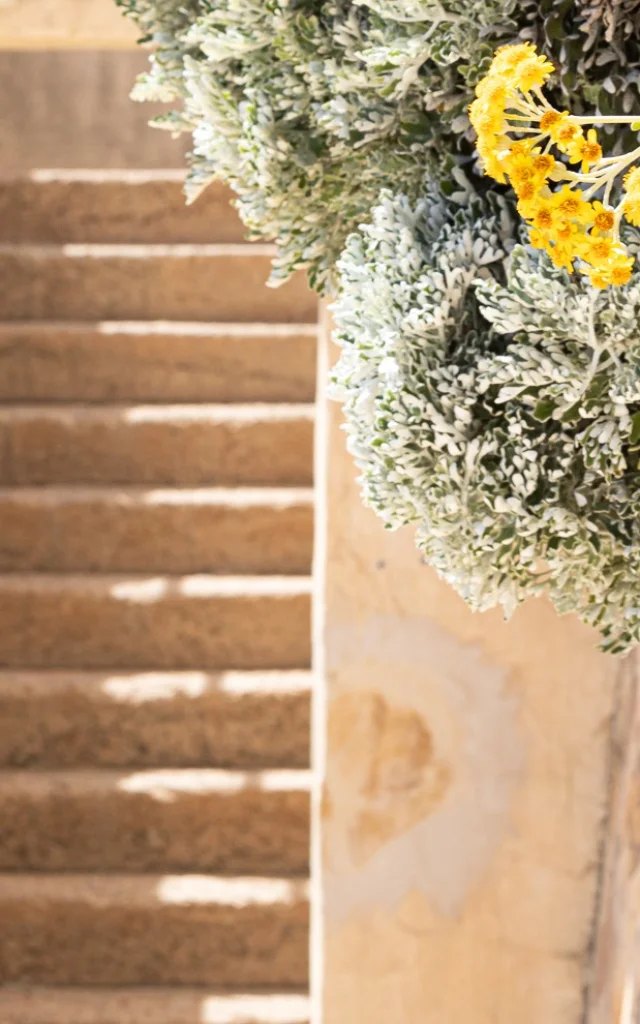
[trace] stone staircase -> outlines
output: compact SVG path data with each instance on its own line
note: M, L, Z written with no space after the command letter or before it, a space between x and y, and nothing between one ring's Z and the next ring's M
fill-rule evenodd
M193 208L184 209L180 174L172 172L45 172L0 184L0 776L0 1024L307 1024L308 876L312 451L317 303L300 278L277 291L264 289L271 246L247 243L223 188L211 188Z

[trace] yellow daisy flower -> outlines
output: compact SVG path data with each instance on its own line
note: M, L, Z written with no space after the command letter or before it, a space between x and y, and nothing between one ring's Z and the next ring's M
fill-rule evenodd
M625 191L631 196L635 194L640 195L640 167L632 167L625 176L623 180Z
M632 193L625 197L622 203L622 212L626 219L633 225L640 228L640 193L636 195Z
M578 138L568 146L568 153L570 161L574 163L581 162L581 169L582 173L586 173L589 169L591 165L602 159L602 149L597 140L597 133L594 129L590 129L587 134L586 138Z
M575 256L569 249L561 245L556 245L547 249L550 259L554 266L567 269L573 273L573 263Z

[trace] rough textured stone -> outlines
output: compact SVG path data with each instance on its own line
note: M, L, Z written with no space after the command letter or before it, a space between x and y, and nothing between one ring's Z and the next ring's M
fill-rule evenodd
M237 772L202 769L164 769L156 771L101 772L0 772L0 871L87 872L208 872L226 874L305 876L308 871L309 777L305 771Z
M307 767L309 763L311 676L304 672L227 672L121 673L1 671L0 676L0 766L69 767L98 766L127 767L188 766L233 767L249 770L278 767Z
M131 578L112 576L6 576L0 577L0 665L16 668L194 668L305 668L309 663L310 580L298 577L224 577L206 576Z
M98 876L4 875L0 877L0 978L5 982L69 985L213 985L220 989L254 987L303 987L307 980L308 963L307 940L308 916L307 887L302 881L255 878L223 879L210 876Z
M570 617L559 617L544 600L528 602L505 624L499 611L476 615L420 561L410 530L386 533L372 512L361 507L352 459L345 453L339 409L332 404L318 414L322 441L319 551L325 568L316 634L318 669L327 676L329 723L322 841L324 938L316 933L315 948L324 943L325 976L314 980L316 996L324 986L324 1023L410 1024L576 1024L587 1019L586 997L591 976L615 736L612 732L620 663L596 650L597 636Z
M0 478L4 485L121 483L195 486L202 485L226 485L309 486L312 481L313 407L289 405L248 405L244 406L184 405L180 406L36 407L0 407Z
M137 75L147 69L149 54L141 49L128 51L110 51L99 47L90 51L63 50L3 52L0 64L0 93L4 97L2 129L0 136L0 165L4 177L21 173L27 175L35 168L88 168L99 170L184 168L188 141L185 136L175 140L167 131L159 131L149 126L150 119L168 109L166 104L132 103L129 94ZM106 6L113 12L112 0L99 0Z
M151 989L73 990L38 988L30 991L10 990L0 993L0 1018L4 1024L310 1024L309 1000L302 995L227 995L199 990L159 988Z
M309 771L310 693L310 593L313 409L315 369L316 302L301 278L281 290L264 289L273 248L241 243L242 229L222 187L212 187L192 209L184 209L180 173L122 172L121 167L183 166L184 145L143 126L158 109L129 103L128 92L145 54L5 54L0 72L3 97L0 197L0 654L0 944L0 1024L309 1024L309 1002L295 993L307 987ZM70 5L14 0L30 32L46 33ZM84 25L94 0L72 7ZM32 168L112 167L111 173Z
M8 4L0 5L0 37L4 48L18 49L59 47L66 49L73 47L119 47L130 48L135 45L138 33L132 22L124 18L122 13L104 0L13 0Z
M164 322L108 322L92 324L0 323L0 400L11 402L83 401L90 402L313 402L315 394L316 326Z
M217 245L7 245L0 246L0 274L4 283L0 299L0 319L7 320L139 320L162 319L231 322L315 323L317 301L301 273L278 289L265 289L275 249L263 244Z
M179 170L143 171L74 171L34 170L29 174L14 178L0 178L0 241L4 243L206 243L243 242L245 235L244 228L230 202L233 194L220 183L213 184L203 192L195 204L187 206L183 189L185 172Z
M637 650L627 659L620 674L612 725L612 756L610 768L610 800L606 811L601 883L595 910L595 923L592 947L593 963L587 978L584 1019L589 1024L609 1024L613 1021L630 1024L640 1019L640 661Z
M313 499L310 490L176 490L69 488L34 488L0 492L0 572L12 571L83 572L131 572L253 574L283 574L306 575L310 573L313 537Z

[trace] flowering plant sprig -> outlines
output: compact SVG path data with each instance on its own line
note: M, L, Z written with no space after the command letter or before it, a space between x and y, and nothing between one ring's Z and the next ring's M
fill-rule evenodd
M547 251L554 265L573 273L575 261L597 289L629 282L634 261L619 238L621 217L640 227L640 167L630 166L640 158L640 147L619 156L605 157L595 129L582 127L596 123L640 124L638 116L576 117L551 105L541 90L555 69L530 43L499 48L485 77L479 82L469 116L477 134L477 149L485 172L500 183L510 182L518 198L517 208L529 227L531 245ZM610 204L614 186L624 171L623 194L615 207Z

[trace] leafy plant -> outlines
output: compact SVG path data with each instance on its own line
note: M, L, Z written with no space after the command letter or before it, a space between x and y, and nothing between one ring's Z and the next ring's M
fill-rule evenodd
M437 176L472 160L473 138L465 111L497 45L530 37L558 62L558 103L570 94L576 111L595 102L605 113L639 104L640 46L637 41L638 3L607 0L387 0L209 0L115 0L140 26L143 40L154 47L151 69L136 86L134 98L178 101L183 108L157 120L160 127L193 133L194 145L187 191L191 200L215 177L227 180L238 194L238 210L251 233L275 239L279 250L272 281L281 281L297 268L308 267L313 285L325 288L348 233L366 217L381 188L391 183L416 198L426 169Z
M640 114L640 0L258 0L115 0L139 24L143 41L153 48L150 68L134 89L134 98L170 100L176 109L157 120L160 127L194 134L187 191L191 200L216 177L231 183L248 232L277 241L272 284L305 267L319 291L340 287L335 311L343 353L334 374L334 393L346 404L349 446L361 468L364 497L390 527L418 524L418 543L427 558L476 609L501 604L508 613L529 594L548 593L561 611L574 610L601 630L605 649L623 651L640 638L640 412L640 277L628 262L595 280L604 288L616 269L616 288L597 293L584 279L553 266L546 253L525 247L508 185L483 177L467 110L498 46L531 41L557 68L544 92L559 115L569 106L575 118ZM631 153L638 145L637 125L606 124L596 140L603 169L612 154ZM623 210L629 221L614 241L635 256L640 248L635 195L629 182ZM587 245L601 212L595 205L584 232Z
M418 202L386 192L369 225L350 237L339 263L341 287L334 309L342 355L333 373L334 393L345 405L349 448L360 468L364 498L391 528L418 524L418 545L429 562L477 610L500 604L508 614L528 596L547 592L560 611L572 610L601 630L606 650L621 652L640 639L640 337L640 276L635 274L627 286L603 294L552 265L546 256L518 244L509 207L497 197L458 196L456 203L432 192ZM628 245L638 250L638 233L629 228Z

